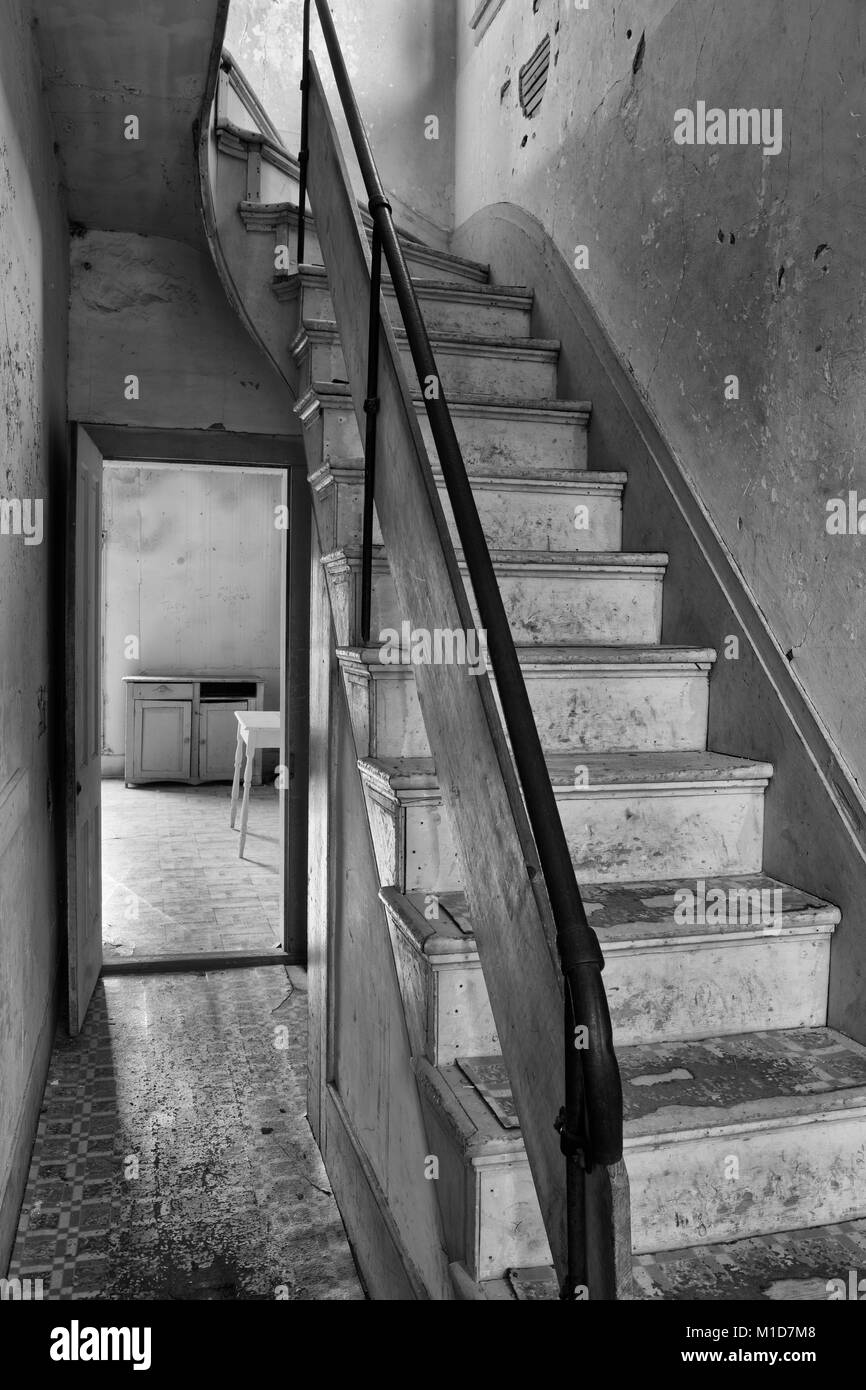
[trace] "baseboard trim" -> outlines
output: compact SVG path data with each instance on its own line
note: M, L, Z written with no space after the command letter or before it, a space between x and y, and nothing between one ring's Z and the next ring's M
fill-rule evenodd
M0 1201L0 1270L5 1278L7 1273L17 1230L24 1195L56 1030L60 1014L60 987L63 973L56 970L28 1076L24 1099L16 1124L8 1172Z

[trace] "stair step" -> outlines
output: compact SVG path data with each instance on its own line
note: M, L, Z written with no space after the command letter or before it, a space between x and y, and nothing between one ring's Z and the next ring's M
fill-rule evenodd
M597 752L702 750L706 745L709 675L717 654L711 649L665 647L519 647L517 651L542 744L550 751ZM381 646L338 650L353 713L358 751L377 757L427 756L431 755L415 683L413 665L383 662Z
M635 1298L672 1301L789 1301L862 1300L866 1290L866 1251L866 1220L853 1220L822 1227L809 1227L714 1244L690 1247L636 1256L633 1262Z
M557 340L517 337L430 333L430 340L445 394L479 393L502 401L521 393L543 401L556 398L559 344ZM315 381L347 381L347 374L339 332L335 323L320 321L304 323L290 347L300 373L300 390L304 391ZM406 333L397 329L395 335L407 379L414 385L417 379Z
M491 555L497 574L502 598L515 642L521 645L572 645L621 643L632 646L658 643L661 635L662 582L668 558L663 554L542 552L492 550ZM360 637L360 547L346 547L323 558L328 579L338 647L357 645ZM402 617L384 549L373 550L372 633L400 629ZM458 551L458 560L477 624L478 616L468 579L468 568Z
M642 1253L857 1218L866 1216L866 1145L862 1142L866 1117L866 1049L828 1028L751 1033L620 1049L618 1055L624 1090L625 1158L631 1184L634 1249Z
M401 236L401 244L413 279L480 286L489 284L490 274L488 265L431 248L418 241ZM387 263L383 263L383 281L387 288L390 279Z
M646 1042L740 1033L746 1030L822 1025L826 1020L830 939L841 914L837 908L764 874L716 877L701 884L692 879L588 886L582 891L588 918L599 938L606 961L604 979L617 1047ZM393 925L392 936L407 1016L414 1010L414 1033L434 1066L454 1061L458 1056L497 1053L500 1047L464 893L402 892L384 887L380 895ZM693 894L695 913L675 912L685 893ZM723 894L725 921L713 921Z
M660 753L652 754L582 754L579 769L589 780L575 785L575 759L558 753L547 757L548 769L577 875L581 883L693 878L760 872L762 855L764 792L772 771L771 765L712 753ZM432 759L359 759L359 765L365 788L381 883L404 891L462 888L462 872Z
M626 474L565 470L541 470L525 476L495 477L472 473L472 488L488 545L494 549L618 553L622 539L622 498ZM330 461L310 475L321 544L332 550L362 542L364 479L360 464L345 466ZM459 539L441 470L433 466L439 494L455 546ZM374 544L383 543L377 519L374 515Z
M551 1264L551 1258L520 1131L504 1129L472 1084L456 1065L436 1069L421 1058L416 1065L430 1153L439 1159L438 1189L446 1246L452 1259L462 1263L471 1281L504 1278L510 1267Z
M398 234L412 276L440 281L482 285L489 283L489 266L428 247L404 232ZM288 225L293 229L292 243L294 247L294 229L297 224L297 208L295 204L284 202L268 203L244 200L238 208L247 231L276 233ZM313 269L322 267L323 261L314 222L308 215L307 220L305 255L306 267ZM368 241L371 234L367 225Z
M470 284L412 277L428 333L462 333L470 322L475 333L498 336L529 337L534 296L532 290L519 286L492 286L484 284ZM273 291L280 301L300 299L300 321L327 321L335 318L326 275L323 268L305 268L298 277L277 276L273 282ZM395 330L403 325L393 285L386 280L383 290L390 318Z
M579 472L587 467L587 434L591 411L590 402L555 401L542 403L517 399L503 402L469 394L448 398L449 409L468 473L504 476L511 474L522 476L554 468ZM363 446L347 383L317 382L300 398L296 410L308 435L307 456L315 461L311 471L324 464L351 466L363 463ZM435 466L438 461L424 402L419 391L414 394L415 410L428 453Z
M866 1106L866 1049L828 1028L760 1032L619 1049L618 1058L623 1080L625 1120L625 1160L630 1179L633 1247L637 1256L657 1253L654 1264L695 1246L800 1229L808 1222L825 1226L862 1220L865 1214L866 1147L862 1140ZM480 1229L472 1245L448 1244L473 1279L503 1277L507 1266L549 1263L540 1252L545 1237L537 1202L524 1195L529 1169L519 1130L505 1125L457 1065L434 1068L424 1059L416 1065L431 1129L430 1142L448 1176L449 1198L460 1215L473 1214ZM501 1064L496 1076L493 1058L463 1059L490 1080L500 1115L514 1109ZM521 1193L522 1200L513 1222L507 1222L509 1190ZM479 1195L478 1160L486 1161L483 1188ZM502 1258L503 1231L511 1242ZM462 1166L462 1193L456 1190ZM831 1275L845 1279L847 1268Z
M552 1265L509 1269L503 1279L489 1279L477 1282L471 1279L465 1267L460 1262L453 1262L450 1266L456 1301L560 1301L560 1293L556 1274Z

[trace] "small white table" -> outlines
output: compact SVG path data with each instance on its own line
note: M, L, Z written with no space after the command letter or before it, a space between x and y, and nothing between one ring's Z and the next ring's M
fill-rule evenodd
M238 728L231 802L230 827L234 830L239 796L241 767L246 749L246 760L240 830L239 857L243 859L247 830L250 788L252 783L255 754L261 748L283 748L283 733L282 718L280 712L269 712L240 710L235 712Z

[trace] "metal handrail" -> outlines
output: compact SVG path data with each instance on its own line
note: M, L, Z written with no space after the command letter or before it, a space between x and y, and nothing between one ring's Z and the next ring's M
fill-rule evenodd
M598 939L588 923L506 612L424 320L344 58L328 0L315 1L341 102L368 197L373 226L370 364L368 376L365 463L365 565L369 577L378 389L374 372L378 351L379 325L380 258L385 255L419 382L481 620L526 807L556 927L556 939L564 981L565 1104L556 1122L566 1160L567 1270L560 1296L575 1301L586 1284L585 1174L596 1164L614 1164L622 1158L623 1125L621 1080L613 1046L611 1021L601 973L604 962ZM303 96L300 164L298 265L303 261L310 77L310 0L305 0ZM439 385L435 393L425 388L433 380ZM369 623L369 590L365 610Z

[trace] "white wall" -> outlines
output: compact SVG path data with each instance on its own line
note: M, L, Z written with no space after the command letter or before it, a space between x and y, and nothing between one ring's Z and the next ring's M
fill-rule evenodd
M395 200L395 215L410 231L440 246L453 227L454 152L455 0L330 0L341 45L384 184ZM249 80L288 148L294 153L299 149L302 3L298 0L232 0L225 43ZM314 5L311 30L313 48L343 141L350 170L355 167ZM439 139L425 138L427 116L439 118Z
M231 468L136 466L106 463L104 473L103 664L104 766L107 773L121 775L124 746L123 677L138 674L250 674L264 679L266 708L279 709L281 536L275 525L275 510L281 500L281 472ZM138 660L125 656L130 636L139 639Z
M4 1274L24 1184L54 1026L54 990L60 956L57 849L63 834L64 698L62 672L62 569L65 493L69 467L65 404L68 282L66 212L52 145L52 132L41 96L42 78L26 6L11 0L3 6L0 48L0 422L0 498L42 502L44 531L41 544L26 544L21 534L0 534L0 1275Z
M863 319L866 308L866 259L863 254L864 146L866 139L863 68L866 16L862 0L761 0L632 0L626 5L547 0L506 0L477 47L467 25L476 0L460 0L455 250L483 256L484 246L463 236L467 222L491 204L512 203L537 217L570 266L578 246L588 247L589 264L575 273L764 611L780 646L856 777L866 790L866 722L861 711L866 661L862 536L827 534L826 503L853 490L866 499ZM695 109L698 100L710 107L781 109L783 141L777 156L752 146L677 145L673 139L677 109ZM519 71L545 33L551 36L551 74L542 105L534 119L524 117L518 99ZM725 378L739 377L739 400L725 400Z

